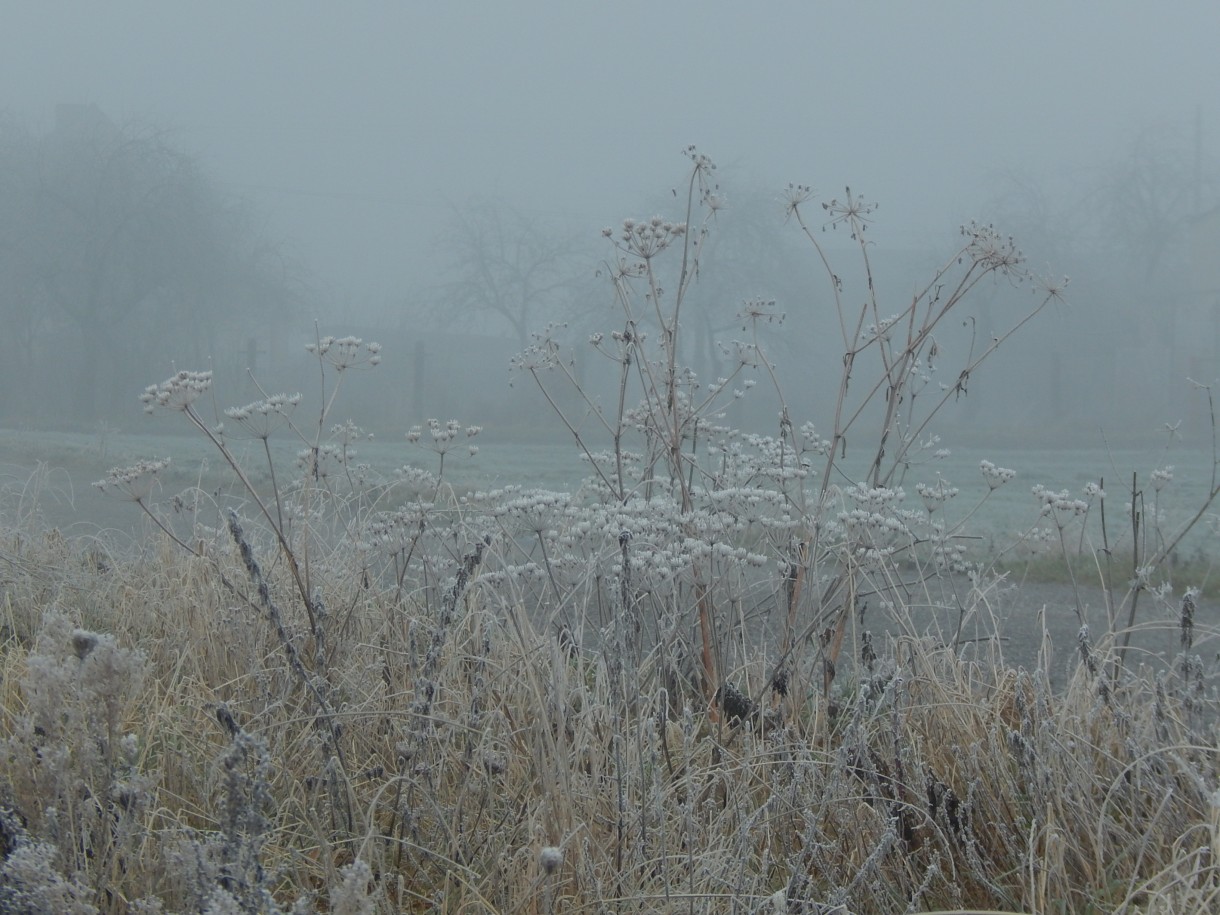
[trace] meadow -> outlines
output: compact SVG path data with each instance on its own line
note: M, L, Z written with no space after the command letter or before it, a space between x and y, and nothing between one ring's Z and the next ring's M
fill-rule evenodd
M630 220L608 234L620 323L587 341L621 392L616 402L585 396L553 329L543 329L515 366L572 435L568 447L499 445L480 427L438 420L385 443L341 420L342 388L352 372L375 371L383 355L375 342L319 335L309 354L322 378L322 402L277 393L209 415L210 373L182 371L143 392L150 432L100 436L5 433L0 543L0 911L7 912L1138 912L1213 911L1220 902L1220 814L1214 597L1216 453L1172 446L1166 453L1026 451L1000 455L939 442L934 422L997 347L1063 294L1061 285L1031 276L1012 240L973 224L912 303L847 302L806 211L862 240L854 269L869 274L868 205L851 195L817 203L808 187L787 189L787 215L825 266L843 343L843 376L824 430L788 413L762 333L779 319L770 302L745 302L732 376L702 383L683 369L681 309L719 205L709 159L692 149L683 218ZM968 311L977 284L998 281L1031 287L1030 306L990 342L958 354L941 353L936 328ZM724 423L725 403L744 396L773 398L780 421L773 436L742 432ZM1013 615L1023 592L1055 582L1056 606ZM96 466L96 493L79 483Z
M907 489L945 481L960 488L967 498L986 487L979 468L982 461L1002 459L1018 472L1014 484L995 491L970 521L970 534L985 541L985 552L993 552L1018 541L1040 519L1040 506L1029 490L1034 485L1081 491L1088 482L1112 481L1129 490L1133 473L1142 482L1156 469L1174 467L1175 483L1163 492L1152 491L1165 529L1181 526L1208 496L1213 460L1206 449L1167 440L1165 444L1136 448L985 447L977 445L945 447L946 455L912 464L902 480ZM170 459L170 469L160 475L161 496L195 485L221 492L234 486L224 466L218 467L208 444L190 435L170 434L147 427L141 431L102 434L5 429L0 440L0 482L10 513L19 514L22 494L34 486L43 523L86 536L108 530L121 536L140 536L146 519L90 485L113 467L129 465L150 456ZM494 424L480 434L477 455L459 454L446 471L446 479L457 493L516 486L576 492L589 476L589 464L571 444L498 441ZM357 443L358 459L379 480L390 480L405 464L424 470L436 470L436 454L399 438L392 441L373 439ZM237 442L233 452L243 464L255 465L252 476L263 489L271 482L250 442ZM300 443L284 434L270 440L273 459L278 465L291 465ZM1202 557L1210 550L1214 530L1194 530L1185 543L1186 554ZM844 473L856 475L860 468L848 468Z

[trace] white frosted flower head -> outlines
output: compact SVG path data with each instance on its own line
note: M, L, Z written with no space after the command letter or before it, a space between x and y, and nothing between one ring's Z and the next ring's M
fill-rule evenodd
M337 473L348 467L356 455L356 451L338 444L327 442L316 448L307 448L298 451L296 465L300 471L308 474L315 480L327 479L332 473Z
M1036 527L1027 532L1022 538L1021 542L1030 555L1038 555L1043 553L1053 546L1056 536L1052 529L1043 527Z
M1032 494L1042 504L1041 515L1053 517L1060 526L1069 518L1086 514L1088 510L1088 503L1082 500L1072 499L1068 490L1054 491L1038 483L1032 489Z
M1157 568L1151 564L1145 564L1136 568L1134 576L1128 583L1130 587L1138 589L1145 589L1149 587Z
M140 748L139 739L137 735L129 732L122 737L120 741L120 751L124 759L129 765L133 765L137 762Z
M562 867L564 856L561 848L554 846L544 846L539 853L539 862L543 872L549 876L553 874Z
M1055 276L1038 274L1033 276L1031 291L1042 294L1049 299L1062 299L1071 281L1069 277L1065 275Z
M381 360L381 345L375 342L364 343L360 337L350 336L338 338L331 336L320 337L316 343L306 345L306 350L341 372L350 368L375 367Z
M872 488L863 483L846 489L844 493L858 505L876 507L894 504L904 500L905 494L901 487L896 488L880 487Z
M666 221L659 216L655 216L647 220L638 221L630 218L623 221L621 233L617 245L626 253L647 262L671 245L677 239L685 235L686 227L685 223L673 223Z
M781 198L784 205L785 215L789 216L798 211L801 206L813 197L815 193L812 187L808 185L795 183L789 183L782 193Z
M369 889L374 880L372 869L360 858L340 869L341 883L336 887L332 888L330 910L335 915L374 915L376 908L375 899L369 894Z
M240 407L232 407L225 410L225 416L236 422L249 434L256 438L264 439L268 437L277 429L288 424L292 413L302 400L301 394L297 393L292 395L284 394L272 395L264 400L257 401Z
M534 342L512 358L510 363L513 371L530 372L544 371L555 368L561 364L560 353L561 349L558 343L547 334L536 335Z
M1174 480L1174 465L1166 465L1163 467L1152 471L1150 477L1154 490L1159 492L1166 486Z
M875 338L884 339L889 339L889 332L894 325L900 320L901 315L895 314L882 319L880 322L868 325L863 332L863 339L867 341Z
M946 502L958 494L958 489L949 485L943 480L939 480L935 485L916 483L916 491L923 501L926 509L930 514L934 512Z
M858 233L864 231L869 225L869 218L877 205L868 203L858 193L853 193L850 188L846 188L844 199L835 198L821 204L828 218L823 228L836 229L842 225L848 229L853 240L858 239Z
M145 412L152 413L158 408L180 411L185 411L205 392L211 387L212 371L198 372L182 370L160 384L148 386L140 397Z
M1024 262L1024 257L1012 238L1003 236L991 226L974 222L962 227L961 232L968 240L964 253L975 264L986 269L991 269L1006 273L1012 271Z
M142 460L131 466L111 469L105 478L92 484L101 491L115 494L126 501L142 502L150 496L157 481L157 475L170 464L170 458L159 460Z
M753 323L781 324L785 317L784 313L775 311L776 302L772 299L752 298L744 301L741 309L736 316L744 322Z
M980 468L990 489L994 490L1015 478L1016 474L1015 470L999 467L987 460L980 461Z
M803 448L815 454L824 455L829 453L831 442L818 434L813 422L806 422L799 428Z
M215 887L207 898L206 905L203 911L205 915L241 915L243 908L235 897L222 887Z

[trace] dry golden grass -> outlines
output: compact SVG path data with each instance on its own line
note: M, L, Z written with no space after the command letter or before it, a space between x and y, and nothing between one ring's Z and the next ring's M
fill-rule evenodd
M447 621L423 600L400 600L332 567L323 585L328 637L326 668L309 670L329 702L325 713L286 661L285 647L257 606L234 550L214 545L210 559L187 556L157 543L139 555L96 562L96 551L48 533L9 530L1 560L0 735L6 758L0 798L44 842L87 832L89 848L75 859L91 905L102 911L132 911L135 900L158 897L169 911L189 911L198 899L181 875L193 848L225 830L243 803L266 817L261 879L282 905L312 891L323 911L353 860L370 866L370 911L439 910L452 912L851 911L1161 912L1214 909L1220 902L1220 800L1214 700L1171 672L1127 674L1113 681L1081 669L1065 691L1054 695L1043 672L1010 669L987 658L969 662L911 636L886 646L871 672L863 667L828 701L810 667L751 724L713 722L701 700L648 655L634 677L615 672L614 657L596 650L570 653L553 633L536 631L511 591L473 580ZM84 765L97 730L30 731L32 672L57 656L66 679L81 678L86 662L61 642L76 627L109 634L144 660L130 692L78 685L60 700L64 715L92 714L109 695L136 750L129 761ZM235 741L225 719L266 744L266 773L246 759L240 784L224 761ZM115 788L139 775L148 785L120 830ZM286 611L286 626L303 658L313 661L302 612ZM53 788L43 771L57 752L72 779ZM62 805L91 798L111 829ZM272 593L292 608L290 583L272 562Z

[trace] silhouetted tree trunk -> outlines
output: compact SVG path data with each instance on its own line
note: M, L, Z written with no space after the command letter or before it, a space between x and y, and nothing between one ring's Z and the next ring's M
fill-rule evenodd
M46 392L40 407L54 415L89 425L124 402L133 404L142 385L160 380L154 375L138 383L133 375L166 371L175 359L202 360L217 354L222 328L291 302L281 258L268 258L270 248L255 237L241 207L227 201L205 177L196 161L173 146L164 133L115 126L93 106L61 106L55 130L36 138L0 117L0 304L5 308L0 319L52 347L55 334L80 337L81 351L62 382ZM245 335L235 326L231 335L236 344Z

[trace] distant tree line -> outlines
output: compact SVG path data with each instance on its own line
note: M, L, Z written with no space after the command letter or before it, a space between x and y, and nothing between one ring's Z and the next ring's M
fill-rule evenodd
M1214 383L1220 351L1220 291L1209 265L1220 259L1217 207L1220 202L1220 165L1203 144L1202 125L1161 124L1138 132L1109 159L1078 168L1071 173L1041 177L1010 173L998 184L996 196L985 208L998 227L1014 234L1035 269L1058 271L1071 275L1066 303L1037 333L1018 338L1004 358L1009 374L996 386L1009 394L1004 414L1016 428L1061 437L1064 433L1085 432L1095 440L1100 429L1112 440L1149 435L1185 417L1182 434L1207 435L1206 401L1189 382Z
M241 347L250 321L267 319L291 309L300 292L279 250L260 236L246 206L221 192L195 157L181 149L167 131L136 125L116 125L94 106L63 105L57 109L54 128L40 134L11 115L0 118L0 420L45 425L89 425L121 414L144 386L182 360L200 368L220 349Z

